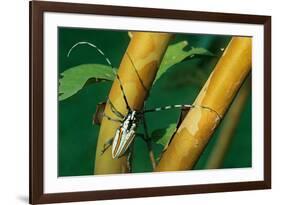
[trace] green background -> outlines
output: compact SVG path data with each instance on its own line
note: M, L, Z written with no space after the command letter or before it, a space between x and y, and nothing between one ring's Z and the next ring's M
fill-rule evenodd
M101 83L89 84L76 94L71 97L59 102L59 141L58 152L59 164L58 176L66 176L91 175L94 169L95 152L99 128L99 126L92 124L92 118L98 103L105 101L111 86L112 82L99 82ZM146 105L147 108L166 105L181 104L192 104L211 71L222 53L222 48L226 48L231 36L206 35L186 34L177 34L170 44L184 40L188 41L187 51L192 47L202 47L207 49L217 55L216 57L198 57L185 61L174 66L165 73L159 80L152 89ZM69 58L67 56L69 49L76 43L82 41L87 41L98 45L108 57L111 61L114 67L118 67L129 42L128 32L124 31L117 31L71 28L58 28L58 35L59 39L58 48L59 57L58 65L59 69L57 78L61 78L60 73L74 66L91 63L106 64L105 59L92 48L84 45L75 48ZM251 97L249 96L231 144L223 162L222 168L251 167ZM176 110L150 113L146 115L150 134L153 130L167 127L169 124L177 122L180 111ZM151 172L152 169L147 152L139 151L147 149L145 144L140 138L136 138L133 159L133 172ZM222 123L216 131L196 165L194 169L204 169L209 154L216 141ZM160 152L161 147L153 143L153 148L157 156Z

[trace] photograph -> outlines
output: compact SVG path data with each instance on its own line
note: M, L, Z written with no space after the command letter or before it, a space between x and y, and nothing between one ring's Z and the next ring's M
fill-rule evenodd
M262 189L271 188L271 62L271 17L258 15L149 8L128 7L103 5L32 1L30 5L30 160L30 203L52 203L162 196Z
M248 36L238 36L188 33L174 33L95 29L64 27L58 27L58 34L58 173L58 177L71 176L135 173L190 170L248 168L252 166L252 111L251 88L251 60L252 38ZM236 65L230 76L223 70Z

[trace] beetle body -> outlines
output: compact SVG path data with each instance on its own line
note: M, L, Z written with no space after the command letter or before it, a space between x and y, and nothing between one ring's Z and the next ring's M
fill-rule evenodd
M112 157L115 158L113 159L118 158L124 155L128 148L131 144L136 135L137 123L137 112L135 111L130 111L125 117L125 118L120 126L116 131L113 141L112 148Z

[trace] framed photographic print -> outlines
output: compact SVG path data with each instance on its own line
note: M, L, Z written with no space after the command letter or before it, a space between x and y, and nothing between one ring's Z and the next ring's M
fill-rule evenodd
M30 1L30 204L156 196L246 190L271 188L271 16L264 16L127 7L51 2Z

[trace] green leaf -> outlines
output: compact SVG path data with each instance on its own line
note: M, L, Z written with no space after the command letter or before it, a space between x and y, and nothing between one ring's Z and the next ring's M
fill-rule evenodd
M62 77L59 81L59 101L69 98L83 88L87 81L91 79L95 79L97 83L100 80L108 80L113 81L115 77L115 75L111 67L109 66L98 64L82 64L68 69L62 73L61 72Z
M73 67L61 73L62 77L59 81L60 85L59 86L59 100L61 101L66 99L70 97L75 94L85 86L86 82L91 79L96 79L95 83L101 80L106 80L113 81L115 77L114 73L111 67L106 65L98 64L83 64L78 66ZM202 55L213 56L215 55L203 48L191 48L190 50L186 51L183 49L188 45L187 41L182 41L175 44L169 46L164 56L156 77L154 83L170 68L177 63L181 62L187 58L192 58L196 55Z
M170 68L174 65L181 62L186 59L188 58L190 59L196 56L196 55L215 56L214 54L207 50L203 48L196 48L192 47L190 50L186 51L184 50L188 44L188 42L186 41L181 41L179 42L169 46L164 56L154 82L155 82Z
M164 147L169 143L172 137L176 130L177 124L173 123L175 124L171 124L166 128L154 130L151 135L153 141L157 144L159 144L163 146Z

